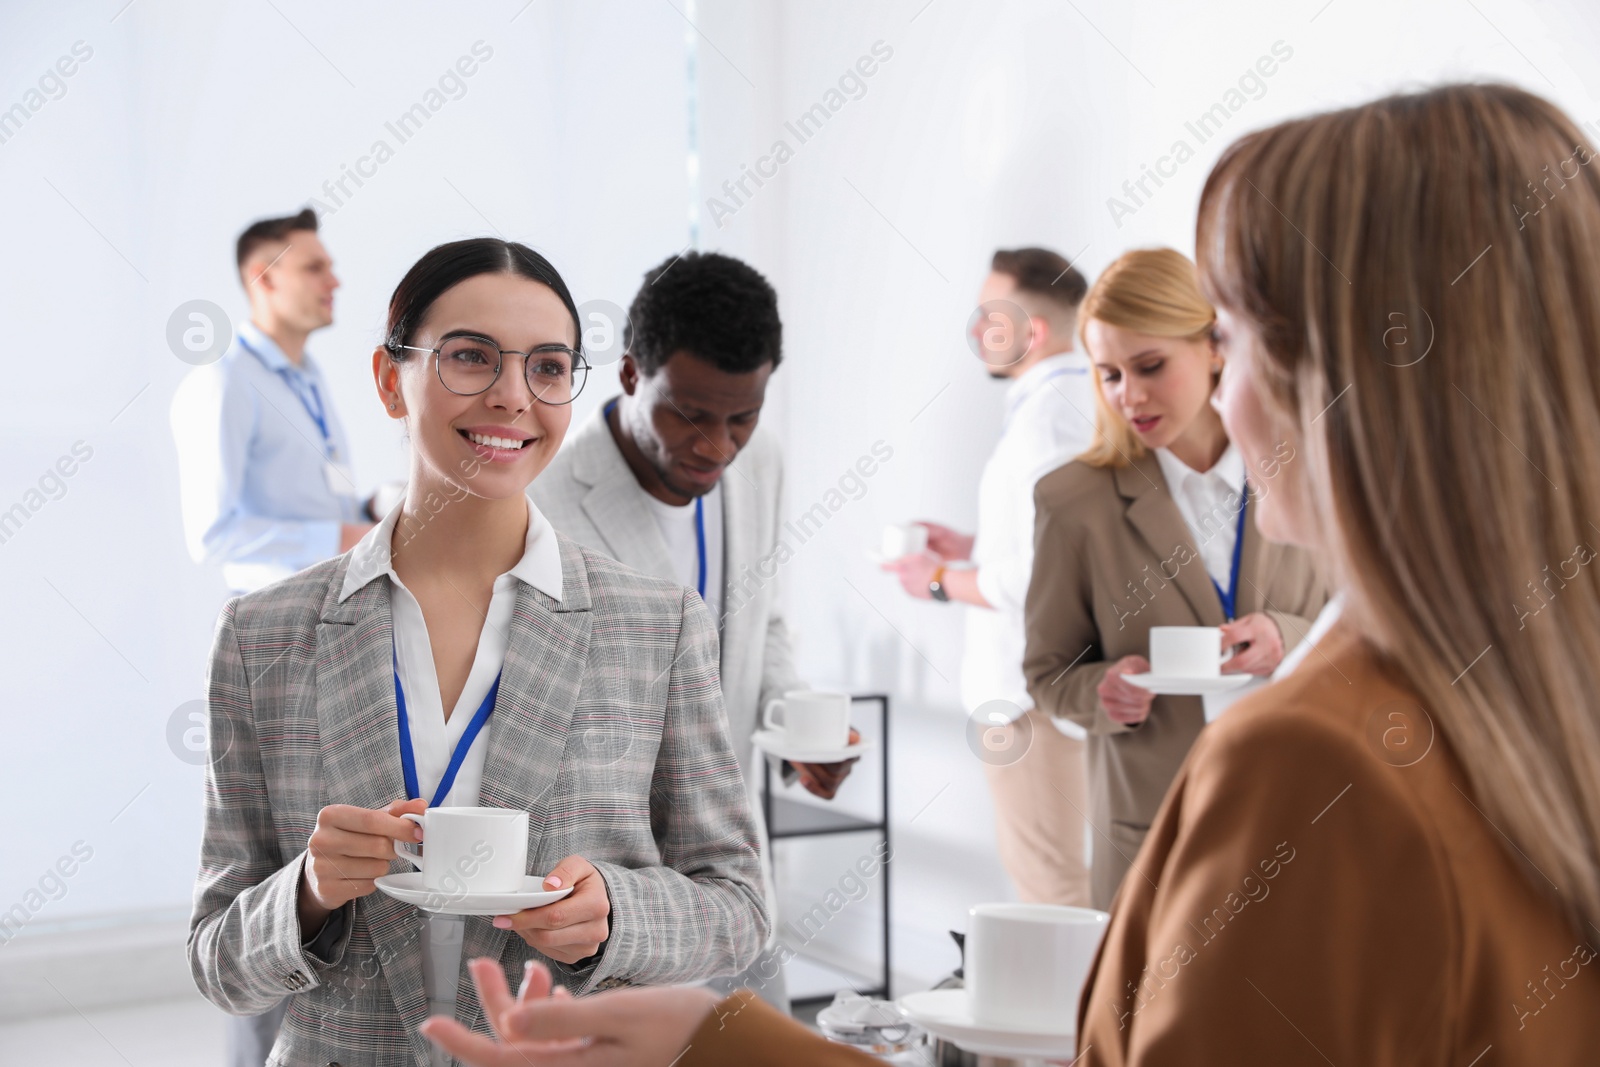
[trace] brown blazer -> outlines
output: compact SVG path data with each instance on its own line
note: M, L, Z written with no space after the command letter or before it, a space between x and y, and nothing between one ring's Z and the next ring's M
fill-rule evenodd
M1027 637L1024 667L1030 693L1040 711L1074 721L1088 730L1089 817L1096 833L1090 889L1095 907L1106 908L1137 851L1170 783L1205 723L1200 697L1157 696L1146 721L1132 728L1108 718L1095 691L1111 663L1129 654L1147 655L1152 626L1219 626L1225 621L1220 600L1154 454L1148 453L1125 468L1099 468L1075 461L1046 474L1036 485L1035 562L1025 607ZM1263 611L1277 622L1287 652L1299 642L1328 597L1305 549L1265 542L1254 527L1255 499L1248 501L1235 614Z
M1152 881L1131 877L1122 888L1078 1008L1078 1067L1255 1067L1489 1067L1593 1064L1600 1059L1600 932L1568 929L1542 876L1522 865L1510 844L1482 814L1449 747L1418 712L1414 696L1382 667L1348 624L1338 623L1292 675L1236 705L1202 733L1176 780L1136 861ZM697 1031L679 1067L862 1067L881 1062L821 1038L742 991L724 1000Z
M1242 701L1203 733L1182 768L1135 863L1149 876L1125 881L1080 1003L1078 1029L1082 1065L1271 1064L1447 1065L1572 1064L1600 1062L1600 934L1570 930L1554 903L1554 891L1483 814L1449 746L1402 681L1384 667L1347 622L1339 622L1291 676Z

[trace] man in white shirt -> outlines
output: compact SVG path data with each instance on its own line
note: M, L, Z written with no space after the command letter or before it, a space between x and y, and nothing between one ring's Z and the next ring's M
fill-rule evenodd
M560 453L529 490L538 506L558 531L639 571L673 580L700 593L720 625L720 679L732 741L755 810L762 766L751 742L762 708L789 689L806 688L797 676L778 593L779 536L782 526L782 458L775 439L757 429L768 380L781 361L782 330L775 291L761 274L741 261L721 254L692 252L665 261L647 273L629 311L620 378L623 391L569 435ZM794 764L784 771L817 797L831 799L854 764L850 761ZM789 1010L780 962L771 951L727 987L748 986L768 1001Z
M305 348L309 334L333 323L333 292L339 285L329 254L317 235L317 216L308 208L297 215L254 222L237 240L236 263L250 303L250 319L239 326L234 342L218 361L192 370L177 390L169 415L178 453L183 522L188 549L197 562L219 562L231 592L249 592L351 548L372 525L373 516L351 480L349 446L322 373Z
M1086 768L1082 727L1035 711L1022 669L1025 646L1024 604L1033 565L1034 485L1042 475L1068 462L1089 446L1093 433L1094 393L1089 360L1075 349L1076 313L1088 283L1062 256L1039 247L996 251L972 327L974 345L991 377L1010 380L1004 428L980 479L978 529L972 537L928 522L928 551L886 563L913 597L969 604L960 693L971 718L968 735L985 767L996 811L996 838L999 855L1022 901L1085 906L1090 902L1086 845Z
M308 208L294 216L256 221L239 236L235 261L250 303L250 319L240 325L233 343L218 361L194 369L177 388L169 415L177 448L183 523L187 545L196 563L219 562L231 594L247 593L352 548L373 525L370 504L359 497L349 475L349 445L319 368L304 349L309 334L333 323L333 292L339 285L329 254L317 235L317 216ZM227 1018L228 1067L263 1067L280 1025L287 1000L264 1015Z

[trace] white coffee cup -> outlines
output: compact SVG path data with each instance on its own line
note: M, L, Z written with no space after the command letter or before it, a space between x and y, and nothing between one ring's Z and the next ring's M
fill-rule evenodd
M909 523L899 525L892 525L885 528L882 536L881 553L885 558L891 560L922 553L928 548L928 528L920 523Z
M484 807L435 807L421 815L406 813L401 816L424 827L424 842L421 846L395 841L395 855L422 870L424 889L451 894L520 892L527 870L528 826L529 816L526 811ZM411 850L420 847L420 854Z
M762 725L767 730L781 731L787 743L802 749L827 750L843 748L849 744L850 718L850 697L845 693L805 690L792 690L768 702L763 712ZM774 710L782 710L782 723L774 719Z
M1224 659L1222 649L1223 633L1218 627L1172 627L1151 627L1149 653L1151 673L1161 678L1214 678L1220 676L1220 666Z
M972 906L964 946L963 975L971 1015L979 1024L1047 1031L1071 1030L1075 1018L1080 992L1110 917L1107 913L1085 908L1042 904L994 903Z

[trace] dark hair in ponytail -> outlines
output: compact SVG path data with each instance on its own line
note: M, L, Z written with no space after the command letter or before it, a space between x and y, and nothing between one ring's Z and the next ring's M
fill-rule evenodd
M410 269L397 286L390 301L384 345L396 362L403 362L408 353L401 349L441 295L460 282L479 275L509 273L545 284L560 298L573 320L576 337L573 347L582 353L582 337L577 309L566 283L548 260L525 245L496 238L480 237L440 244L424 254Z

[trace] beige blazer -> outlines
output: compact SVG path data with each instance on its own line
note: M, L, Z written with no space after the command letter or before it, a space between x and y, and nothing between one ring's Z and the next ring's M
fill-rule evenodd
M1600 934L1568 928L1553 890L1484 816L1455 758L1402 683L1387 675L1350 625L1340 622L1293 674L1234 706L1196 741L1136 861L1149 878L1131 877L1122 888L1078 1008L1078 1067L1196 1067L1202 1065L1297 1067L1491 1067L1595 1064L1600 1046ZM724 1000L696 1031L677 1067L868 1067L881 1061L816 1036L743 991ZM1411 730L1402 741L1384 731Z
M1147 454L1125 468L1097 468L1076 460L1044 476L1036 485L1035 563L1025 607L1027 640L1024 667L1031 695L1040 711L1076 722L1088 730L1089 819L1096 832L1090 894L1096 907L1106 907L1139 848L1162 799L1205 721L1200 697L1157 696L1147 720L1132 728L1108 718L1095 691L1111 663L1129 654L1147 655L1152 626L1218 626L1225 621L1220 600L1154 455ZM1254 499L1247 506L1236 615L1265 612L1278 624L1286 652L1297 644L1328 597L1304 549L1265 542L1254 527Z

